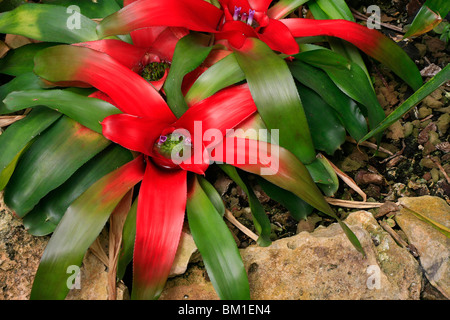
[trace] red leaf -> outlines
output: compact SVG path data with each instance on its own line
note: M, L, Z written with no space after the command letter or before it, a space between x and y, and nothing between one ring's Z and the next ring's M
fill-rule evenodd
M142 118L127 114L117 114L106 117L102 122L103 134L106 138L116 143L117 143L130 150L137 151L147 155L151 155L153 146L156 141L161 134L163 130L169 126L170 122L157 121L147 118Z
M78 81L90 84L106 94L114 101L116 106L125 113L147 117L150 119L176 119L172 113L164 100L156 89L144 79L121 64L107 54L86 48L73 46L62 45L53 47L40 51L35 58L35 73L47 80L54 82L69 81Z
M279 20L289 28L294 37L327 36L338 37L351 43L369 55L384 64L392 70L416 91L422 84L420 73L415 64L401 48L393 41L376 30L368 28L351 21L337 19L335 20L320 20L297 18Z
M166 25L164 26L184 27L194 31L213 32L215 31L221 19L223 14L221 10L207 2L202 0L167 0L151 1L141 0L132 3L115 13L105 18L97 28L100 37L121 34L126 34L134 30L148 27Z
M110 39L104 39L106 40L101 40L79 43L73 45L75 46L86 47L94 50L108 54L111 57L115 59L120 63L130 69L134 69L135 70L139 68L139 63L141 63L146 53L146 49L142 48L132 45L120 40Z
M281 52L285 54L292 55L298 53L299 49L298 45L289 29L281 22L275 19L269 19L269 24L263 29L262 33L258 34L258 38L266 43L273 50Z
M177 128L183 128L187 130L192 134L195 130L195 122L201 126L201 133L202 137L207 130L216 129L224 136L227 130L233 128L257 111L256 107L247 84L237 86L229 87L218 92L212 96L199 102L191 107L183 114L181 118L172 125Z
M248 2L251 8L257 11L259 11L266 12L272 0L248 0Z
M139 194L136 228L136 238L134 252L133 269L134 273L132 295L133 299L157 299L161 293L170 271L177 249L184 219L187 194L187 178L186 171L160 169L152 163L148 162L146 170Z

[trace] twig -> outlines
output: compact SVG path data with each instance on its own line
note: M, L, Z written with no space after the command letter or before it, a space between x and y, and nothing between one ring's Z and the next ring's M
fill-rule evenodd
M225 211L225 212L224 216L234 225L245 234L249 237L255 241L259 240L258 239L258 236L246 227L239 222L227 208Z
M346 141L359 145L371 148L375 150L382 151L380 152L386 153L392 156L393 154L391 151L384 148L373 143L367 141L359 142L359 143L355 140L352 138L347 136L346 139Z
M379 24L384 27L395 31L401 33L405 33L405 31L401 28L390 24L384 23L380 21ZM352 13L353 13L355 18L366 21L368 20L368 17L362 14L354 9L351 9Z
M381 207L384 203L372 202L354 201L338 199L327 197L325 197L326 201L330 204L332 205L350 208L357 208L362 209L377 208Z
M449 184L450 184L450 179L444 168L442 167L441 163L437 160L431 157L427 157L430 159L437 165L439 169L442 173L446 179Z
M406 145L403 140L402 143L402 149L394 154L379 162L382 163L389 161L394 158L398 157L402 155L406 147Z
M400 246L409 250L413 256L417 258L419 255L416 248L412 245L410 245L403 240L394 229L393 229L384 221L382 220L378 222L384 230L397 242Z
M0 128L8 126L19 120L23 119L26 116L24 115L19 115L15 116L0 116Z
M384 230L389 233L400 246L405 247L408 245L387 223L384 221L383 220L379 221L379 223Z

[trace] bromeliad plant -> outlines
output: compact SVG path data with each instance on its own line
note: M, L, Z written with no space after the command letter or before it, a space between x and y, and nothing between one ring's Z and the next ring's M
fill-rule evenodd
M270 223L249 182L248 175L256 175L267 194L284 204L296 218L303 218L314 209L337 219L357 250L363 251L357 238L328 205L322 193L332 195L338 189L337 177L326 160L316 157L317 150L332 154L344 141L347 132L358 141L384 119L362 59L354 46L388 66L415 90L421 85L420 75L415 65L396 44L378 32L344 19L351 19L344 1L336 6L325 0L308 1L308 7L316 19L284 18L307 1L281 0L271 6L271 1L253 0L205 1L201 0L125 1L122 9L113 1L104 1L97 8L89 1L80 1L80 29L72 30L67 27L66 1L54 0L44 4L26 4L0 15L0 32L23 35L41 41L14 50L1 60L0 71L15 77L0 88L2 115L32 107L31 113L0 135L0 143L4 151L0 156L0 181L6 203L24 222L29 231L36 235L53 234L41 260L30 297L34 299L64 299L69 289L66 284L68 267L81 264L84 254L110 219L110 230L116 230L124 240L116 246L117 277L122 277L129 262L133 260L133 299L154 299L159 297L166 281L177 249L186 212L189 226L216 291L221 299L248 299L250 295L245 269L233 239L222 218L225 209L218 193L203 176L215 154L232 155L219 165L247 193L260 245L270 245ZM258 133L257 129L279 130L279 140L276 144L267 136L244 137L251 132ZM210 144L202 140L210 128L220 133ZM279 156L278 171L261 154ZM243 129L230 136L229 129ZM102 19L98 25L90 19ZM201 131L194 130L201 122Z

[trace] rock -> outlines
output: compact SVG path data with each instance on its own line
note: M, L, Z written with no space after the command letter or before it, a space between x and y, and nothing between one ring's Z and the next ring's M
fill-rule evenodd
M79 288L75 288L71 289L66 297L66 300L108 300L108 279L106 267L89 249L84 258L80 271L80 277Z
M430 36L425 36L424 39L425 39L425 43L427 46L429 51L433 53L439 53L444 51L446 46L445 42L437 38L429 37Z
M219 193L223 196L228 190L230 186L233 182L230 178L222 174L220 174L218 179L215 181L214 186Z
M449 113L445 113L439 117L436 123L436 124L441 136L445 135L450 125L450 115Z
M378 210L378 212L375 216L375 218L379 218L393 212L395 212L399 210L398 206L393 202L389 201L385 201L387 202L383 203Z
M212 284L206 274L205 270L195 265L190 267L186 273L182 276L176 277L168 280L159 300L218 300L219 298Z
M373 184L380 185L384 184L384 178L382 175L375 173L368 172L364 170L359 170L355 177L355 181L358 185L363 184L361 185L369 184Z
M300 220L297 226L297 228L296 232L299 233L305 231L309 232L313 232L317 223L323 220L322 219L322 218L316 214L315 213L313 214L308 216L306 220Z
M441 198L430 196L403 198L399 199L399 203L404 206L396 216L397 223L407 236L409 243L415 246L420 256L420 263L424 270L427 278L443 295L450 299L450 239L427 223L419 219L413 214L408 209L418 212L424 215L428 218L439 223L448 228L450 227L450 208L446 202Z
M420 57L422 58L426 54L427 48L425 44L418 43L414 44L417 49L418 49Z
M18 218L4 206L2 194L0 197L0 300L25 300L29 298L34 277L38 267L40 260L42 254L48 241L49 237L35 237L27 233L24 228L21 219Z
M446 141L445 142L439 143L436 145L436 148L446 153L449 153L450 151L450 143Z
M358 170L361 166L361 163L357 161L350 158L351 157L346 157L342 162L340 166L341 170L345 172L349 172Z
M437 109L442 108L444 104L442 102L430 95L431 96L428 96L422 101L423 105L433 109Z
M189 262L192 256L197 250L195 243L191 234L185 231L183 231L181 235L180 241L174 261L170 272L169 277L171 277L185 273Z
M27 233L23 226L22 220L13 215L5 206L2 195L0 197L0 300L25 300L29 299L33 281L36 272L42 255L50 237L49 236L37 237L31 235ZM104 300L108 299L107 285L107 271L105 265L89 249L84 258L80 271L80 289L73 288L66 297L67 300ZM129 299L128 291L126 287L123 283L119 283L117 290L117 299ZM103 240L107 240L107 234L103 234Z
M422 277L419 264L407 250L398 246L395 242L377 223L371 213L364 211L352 212L345 221L358 237L366 253L365 257L353 247L339 225L335 223L328 227L319 227L313 233L302 232L294 236L274 241L271 246L265 248L254 245L240 250L249 280L252 300L303 300L324 299L335 300L356 299L419 299L422 285ZM192 266L185 275L169 280L161 298L168 300L195 299L217 299L211 283L198 266Z
M388 129L388 133L387 131L386 137L393 140L397 140L401 139L405 137L405 134L404 129L400 121L395 121Z
M425 118L430 115L432 114L432 109L423 106L419 108L418 113L419 119L421 119Z

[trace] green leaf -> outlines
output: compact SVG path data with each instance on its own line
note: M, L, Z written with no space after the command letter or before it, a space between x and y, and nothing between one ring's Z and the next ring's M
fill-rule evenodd
M0 14L0 33L13 34L21 35L27 37L37 40L48 42L72 43L96 40L98 39L96 31L96 23L78 12L69 11L67 8L54 5L28 3L18 7L11 11L5 12Z
M117 145L112 145L89 161L78 170L62 185L58 188L54 190L41 200L37 206L24 217L23 222L25 227L29 233L38 236L46 235L54 231L70 204L74 201L93 184L104 176L117 169L126 163L132 160L132 156L129 151Z
M32 142L28 144L21 150L17 154L11 162L1 170L0 175L0 190L2 190L5 188L9 181L17 165L18 161L23 153L28 149Z
M311 3L316 3L330 19L343 19L351 21L355 21L355 20L351 11L344 0L332 0L334 1L326 0L311 0L308 4L310 7Z
M179 118L186 111L188 107L181 90L182 83L184 76L195 69L204 61L211 51L212 47L208 46L209 38L197 33L191 33L178 41L176 47L173 57L172 64L164 86L167 98L167 103L175 115Z
M313 207L291 192L287 190L281 188L260 177L261 176L256 176L259 184L265 193L273 200L280 203L282 205L288 210L292 217L298 221L301 220L306 220L307 216L313 212Z
M305 3L309 1L307 0L280 0L275 3L268 11L268 16L273 19L280 19L285 17L291 13L296 9Z
M345 142L346 132L337 115L333 108L324 101L320 96L310 89L299 84L298 89L301 98L312 137L313 142L317 150L324 151L330 155L333 155L336 150Z
M34 57L37 52L50 46L55 45L51 43L30 43L13 50L8 51L5 57L0 59L0 73L6 74L14 76L18 76L25 73L32 72L34 67Z
M225 164L220 165L220 167L232 180L238 184L247 195L248 201L251 209L253 220L254 225L256 230L259 235L258 240L258 245L263 246L269 246L271 243L270 237L271 231L271 226L270 221L266 213L264 208L261 204L259 200L256 196L247 178L243 175L239 174L236 168L230 165Z
M37 136L57 120L62 115L54 111L44 107L39 107L28 114L25 118L10 125L0 136L0 148L2 151L0 154L0 190L3 190L9 181L13 171L16 167L17 161L21 155L27 148L35 137Z
M30 297L31 300L61 300L65 298L73 282L74 277L73 272L81 263L86 251L98 236L105 225L111 213L127 192L143 178L144 164L142 156L112 172L95 183L70 205L48 243L43 255L35 277Z
M247 275L240 254L233 237L223 219L217 211L195 177L192 182L191 190L188 196L187 203L187 215L190 228L195 242L202 256L209 277L220 299L225 300L246 300L250 299L250 293Z
M122 236L122 246L119 253L119 257L117 267L117 275L118 279L123 279L128 265L132 261L133 257L134 245L136 233L136 222L137 212L138 198L136 198L131 207L127 215L123 229Z
M366 120L358 106L353 100L339 89L326 73L325 71L321 70L299 60L295 60L288 65L295 79L304 85L310 88L320 95L321 98L338 113L338 117L351 136L356 140L358 140L364 136L368 131Z
M327 49L319 49L299 53L296 57L302 61L308 63L325 71L335 84L346 94L351 98L365 106L368 112L368 118L371 128L375 127L385 118L385 114L379 103L374 91L363 70L358 65L339 55ZM356 87L355 83L359 84Z
M358 142L364 141L374 136L382 134L385 129L386 129L398 120L416 105L426 97L438 88L445 83L450 80L450 65L448 65L421 87L412 95L391 113L376 127L374 128L365 136Z
M20 217L24 216L47 194L62 184L78 169L90 159L108 146L111 142L101 135L85 127L67 117L63 116L57 122L41 135L23 155L8 185L5 189L4 198L5 203Z
M416 15L410 27L406 33L405 32L404 38L416 37L427 32L432 30L435 27L446 17L450 10L450 3L446 0L427 0Z
M123 113L113 105L103 100L84 96L67 90L52 89L54 90L38 90L18 91L10 93L3 102L8 112L12 112L40 105L44 105L66 115L86 127L98 133L102 133L102 127L100 122L109 115Z
M220 195L211 183L203 177L199 176L198 181L203 190L207 195L211 202L214 206L218 213L223 217L226 209L223 201Z
M247 38L246 42L241 49L235 51L236 57L238 62L245 74L251 92L259 112L264 122L269 129L279 129L279 141L280 145L289 150L303 162L308 163L312 162L315 157L315 151L301 101L293 78L285 61L271 50L265 43L255 38Z
M192 105L211 96L218 91L229 86L239 82L245 80L245 76L236 59L234 53L231 53L211 66L203 73L197 79L186 94L185 99L188 105Z
M30 72L16 77L4 85L0 86L0 114L6 114L12 112L7 110L5 104L4 106L3 100L8 94L14 91L31 90L33 89L38 90L42 90L42 82L34 73Z
M343 19L355 22L353 15L348 7L345 3L331 3L328 1L321 1L320 4L315 1L311 1L307 4L312 13L315 18L323 20L326 19ZM350 43L338 38L328 37L327 41L328 41L332 50L342 55L353 62L358 64L362 68L371 83L370 75L359 51L355 46ZM342 10L334 10L332 7L333 5L342 6Z
M62 6L67 8L72 5L76 5L80 8L80 12L87 17L92 19L96 19L103 18L121 9L121 6L114 0L78 0L75 2L72 0L43 0L42 3L46 4L50 4Z
M12 10L17 7L27 2L24 0L1 0L0 3L0 12L8 11Z
M306 165L306 166L314 181L324 193L328 196L333 196L337 191L339 187L339 181L337 176L335 172L327 160L318 155L315 161L310 164Z

